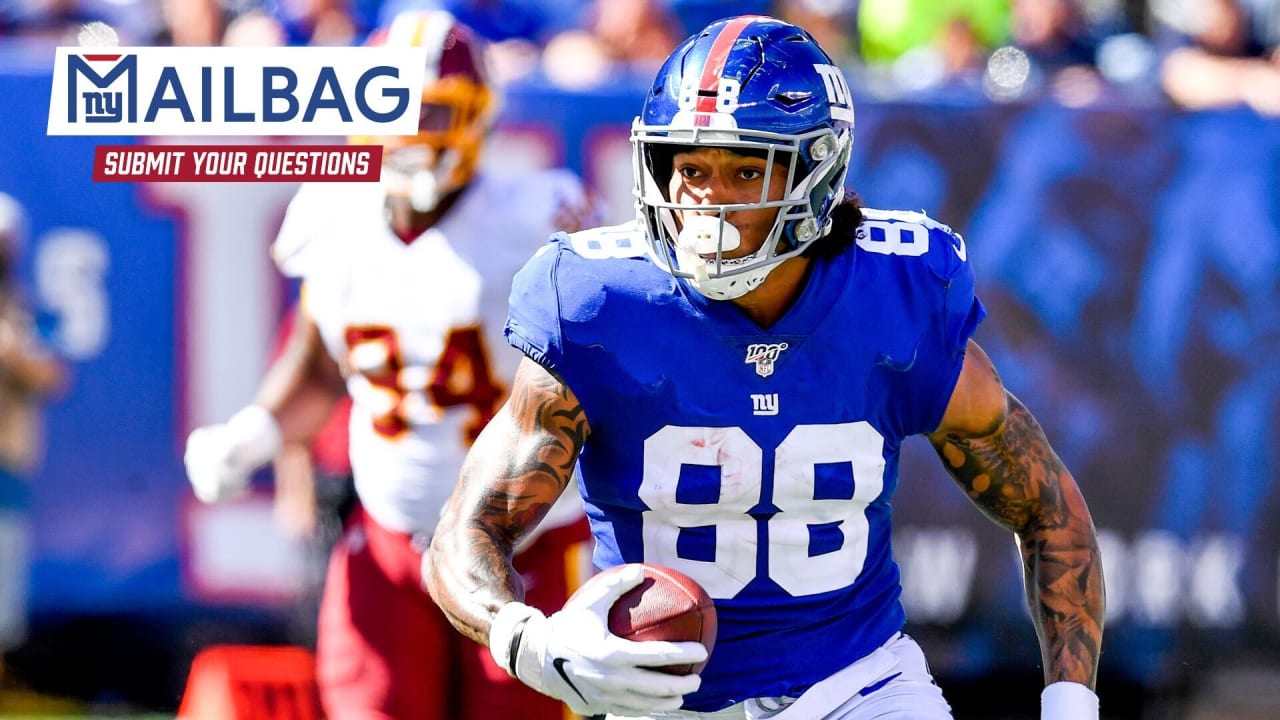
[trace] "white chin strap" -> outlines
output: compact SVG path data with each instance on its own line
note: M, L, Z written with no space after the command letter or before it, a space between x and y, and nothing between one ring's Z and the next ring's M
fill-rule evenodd
M446 150L438 152L418 145L396 150L394 155L383 165L381 181L384 192L390 196L407 198L415 211L425 213L435 209L446 192L444 185L459 161L457 154Z
M719 300L731 300L741 297L760 285L778 263L771 263L752 271L725 277L710 277L710 270L715 267L715 258L708 259L702 256L719 252L727 253L737 249L741 243L740 233L736 227L718 216L706 215L693 215L685 218L675 244L677 267L680 271L690 274L689 283L699 292L710 299ZM721 269L725 270L761 257L768 251L763 246L760 251L748 257L721 260Z
M389 196L407 198L415 211L428 212L435 208L440 198L438 180L430 170L415 170L409 175L388 166L384 166L381 175L381 183L384 193Z
M408 196L412 207L419 212L428 212L434 209L440 201L439 184L434 173L424 170L420 170L413 173L410 179Z

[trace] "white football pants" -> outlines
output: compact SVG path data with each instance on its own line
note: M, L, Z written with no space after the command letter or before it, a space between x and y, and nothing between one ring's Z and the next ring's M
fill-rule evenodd
M645 717L650 720L952 720L951 709L933 679L919 645L909 636L899 633L869 655L817 683L797 698L755 698L719 711L706 713L688 711L660 712ZM609 714L607 720L633 720Z

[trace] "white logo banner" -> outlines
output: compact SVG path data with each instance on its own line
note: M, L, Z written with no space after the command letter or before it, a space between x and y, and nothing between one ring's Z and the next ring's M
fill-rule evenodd
M418 131L420 102L426 67L426 47L57 47L47 130L49 135L117 136L282 136L413 135Z

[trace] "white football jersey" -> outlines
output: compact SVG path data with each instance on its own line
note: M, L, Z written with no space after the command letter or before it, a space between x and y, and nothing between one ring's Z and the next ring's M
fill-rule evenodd
M344 373L353 402L350 424L350 450L357 494L366 510L384 527L401 532L432 532L457 479L464 452L480 425L496 409L521 357L502 337L512 276L556 229L566 210L588 207L580 182L567 171L545 171L519 176L477 177L441 222L408 243L393 233L386 219L383 191L377 183L318 183L302 185L290 205L272 253L283 274L303 279L303 303L318 327L326 347Z

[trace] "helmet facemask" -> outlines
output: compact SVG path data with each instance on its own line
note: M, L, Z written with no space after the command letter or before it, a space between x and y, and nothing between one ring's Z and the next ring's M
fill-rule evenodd
M712 299L736 300L760 285L777 265L800 254L831 231L831 211L843 197L853 137L854 111L844 76L808 33L797 26L768 17L751 15L717 21L691 37L672 53L657 74L632 131L635 207L656 264ZM766 181L756 202L715 205L672 202L667 190L672 168L668 160L678 147L715 148L766 159ZM761 247L748 256L729 259L735 233L727 231L729 213L773 209L777 216ZM786 174L781 197L771 200L767 194L779 171ZM715 221L694 219L692 231L681 226L696 214L715 217Z
M442 79L424 93L420 113L419 131L416 136L405 138L386 138L382 141L385 147L382 178L384 188L389 195L407 197L418 212L428 212L436 207L440 199L468 184L476 171L489 123L492 100L489 89L455 76Z
M661 267L675 276L686 279L696 290L714 300L733 300L758 287L780 262L800 254L814 241L829 233L832 187L842 188L847 167L849 136L839 137L827 127L797 136L759 131L740 132L700 127L681 129L674 126L645 126L637 119L632 130L637 215L645 228L652 256ZM765 175L760 197L754 202L727 204L673 203L666 189L672 171L670 159L677 151L692 147L714 147L765 159ZM732 212L757 210L775 208L778 214L761 247L751 254L735 258L723 257L739 246L738 231L726 217ZM774 201L767 198L771 182L780 165L785 171L784 194Z

